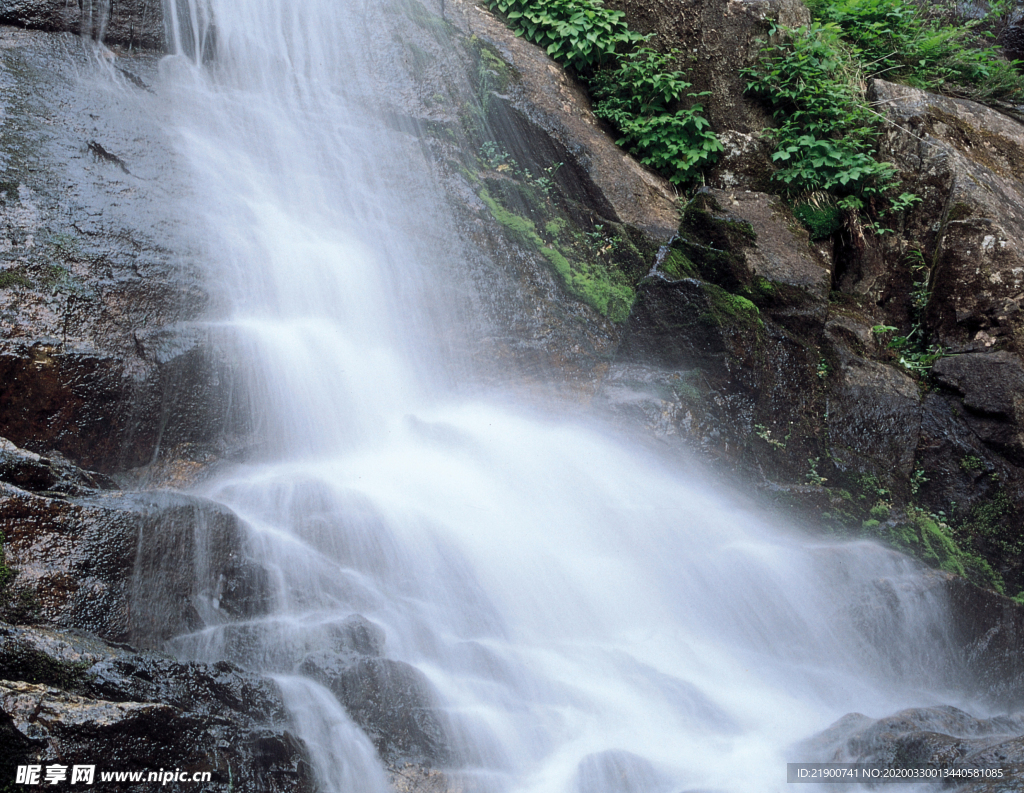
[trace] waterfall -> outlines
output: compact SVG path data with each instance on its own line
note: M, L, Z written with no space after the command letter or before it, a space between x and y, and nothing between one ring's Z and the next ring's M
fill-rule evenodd
M345 678L347 668L409 680L437 715L397 712L409 744L392 746L397 757L430 750L468 789L512 793L620 793L624 791L783 791L792 746L852 710L880 717L902 707L951 701L955 666L944 639L945 612L911 561L871 543L838 544L802 538L737 505L725 494L593 424L523 406L475 385L472 365L452 351L451 337L470 332L460 271L470 242L452 228L430 164L409 125L380 113L382 62L374 57L398 8L378 0L176 0L167 11L176 53L163 60L158 91L175 109L181 152L195 179L194 229L221 312L214 329L242 363L245 398L252 404L257 444L201 488L203 494L233 509L249 532L249 550L267 572L271 603L245 622L227 618L213 593L204 611L206 629L175 640L178 652L208 659L227 658L277 677L324 792L383 791L387 785L378 753L389 738L360 731L325 681Z

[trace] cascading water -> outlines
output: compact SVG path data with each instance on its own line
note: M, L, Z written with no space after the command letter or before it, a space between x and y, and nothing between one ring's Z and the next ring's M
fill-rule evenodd
M223 617L214 591L205 605L206 630L175 640L178 651L208 658L227 657L277 676L324 791L383 791L387 781L373 748L328 689L304 675L338 648L336 637L352 629L384 632L387 656L418 668L436 691L451 765L472 789L523 793L715 790L742 793L784 789L788 748L851 710L882 716L904 706L934 703L955 671L943 641L943 609L912 584L919 572L907 560L870 544L838 546L792 538L648 456L578 424L536 417L470 394L464 370L439 341L457 331L459 239L445 226L443 204L415 138L377 115L372 47L387 30L385 9L335 0L212 0L208 6L179 0L168 13L179 55L165 58L160 92L175 104L182 144L196 176L210 284L222 288L229 310L219 329L244 359L260 444L247 461L223 472L203 493L235 510L251 533L251 549L268 573L273 601L265 615L240 624Z

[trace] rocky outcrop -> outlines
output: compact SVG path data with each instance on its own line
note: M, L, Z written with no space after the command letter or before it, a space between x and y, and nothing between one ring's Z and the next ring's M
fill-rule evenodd
M951 706L909 709L885 718L875 720L858 713L848 714L821 733L796 749L800 754L800 762L844 762L874 764L884 768L903 768L917 766L946 769L956 766L977 769L999 770L998 777L970 779L957 784L952 778L945 780L943 788L961 793L998 793L1015 789L1024 770L1024 719L1011 717L980 719Z
M225 406L231 380L230 368L198 321L210 311L210 299L198 278L189 240L181 234L188 222L168 223L167 194L188 195L158 116L126 117L117 94L86 87L76 74L106 68L90 59L76 39L0 28L0 58L5 74L16 75L0 95L4 160L0 191L0 433L18 445L46 455L56 450L87 469L110 472L141 466L175 446L211 446L226 426ZM156 60L141 56L124 62L123 70L141 83L152 81ZM146 89L124 78L124 90L143 98Z
M112 641L129 641L142 647L159 647L171 636L197 629L211 619L253 617L265 608L266 589L263 571L246 559L244 536L234 515L216 504L176 493L125 493L115 490L91 489L84 485L95 477L64 462L62 480L53 481L54 466L44 466L40 457L15 449L6 441L7 465L0 474L13 470L23 487L0 483L0 526L7 563L19 571L12 588L15 596L33 604L31 618L60 626L85 629ZM34 493L23 488L35 484L40 492ZM200 580L195 571L208 571Z
M1016 337L1023 321L1016 302L1024 293L1024 164L1024 126L1006 116L973 102L943 97L877 80L872 82L872 97L895 124L887 128L886 151L906 177L907 187L922 198L921 206L912 213L904 236L920 249L931 266L931 293L927 314L929 328L942 343L958 351L974 347L986 349L997 343L1017 351Z
M139 783L118 786L124 790L151 789L148 773L171 769L210 773L206 789L217 791L243 790L273 793L316 789L301 742L287 730L287 717L279 690L271 681L226 664L181 663L163 655L139 654L77 633L35 628L17 628L0 623L0 669L6 679L0 680L0 734L6 738L0 749L0 770L13 772L14 766L30 764L95 765L95 783L103 789L100 774L113 771L144 772Z
M56 32L68 32L132 49L136 48L163 49L165 38L162 0L79 0L73 3L62 0L0 0L0 24L15 25Z

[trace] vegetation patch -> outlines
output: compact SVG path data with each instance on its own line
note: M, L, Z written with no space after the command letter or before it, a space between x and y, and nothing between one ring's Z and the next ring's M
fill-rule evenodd
M597 0L488 0L491 8L502 13L516 34L544 47L552 58L574 69L595 97L594 114L612 124L620 135L617 144L627 149L647 165L659 171L677 185L692 181L703 168L713 163L723 148L703 114L703 107L698 100L705 94L693 92L683 72L672 67L683 59L678 50L663 54L642 45L648 38L628 28L622 11L610 10Z
M667 277L672 280L680 280L697 276L697 270L695 265L679 249L673 248L667 252L658 269Z
M616 142L638 157L642 163L665 174L674 184L684 184L716 160L723 147L703 114L703 106L696 101L708 94L691 92L692 84L685 80L683 72L671 69L671 64L682 57L678 51L662 54L644 46L619 57L616 67L599 70L591 82L591 92L596 101L592 110L596 116L610 122L622 135ZM673 111L673 107L685 100L689 106Z
M811 240L815 241L827 239L843 226L843 211L834 205L816 206L809 202L799 202L793 207L794 215L809 232Z
M612 265L593 261L580 261L575 258L571 259L558 249L554 240L545 240L541 235L534 221L511 212L494 199L486 188L482 188L479 194L494 218L506 228L519 243L535 249L546 259L562 281L567 291L616 323L624 322L628 316L635 297L635 291L627 275ZM543 228L548 237L556 238L565 233L565 222L548 221ZM595 232L603 240L607 239L599 232Z
M715 284L704 283L704 291L709 299L709 309L699 316L699 321L703 324L716 327L736 326L751 329L757 329L763 327L763 322L760 317L760 313L756 305L747 298L730 293Z
M996 99L1018 100L1024 97L1024 78L987 38L981 29L985 19L960 19L951 7L944 4L922 5L912 0L808 0L807 4L818 21L836 26L870 74L930 91L968 97L980 101ZM998 14L1005 3L993 2L988 12Z
M7 289L17 287L30 288L34 285L24 274L13 270L5 270L0 273L0 289Z
M779 126L769 132L777 146L772 158L780 167L773 177L783 191L794 197L821 191L833 194L839 208L858 209L894 190L897 185L895 166L875 159L876 142L879 134L878 114L869 108L864 98L861 70L854 50L842 39L841 30L834 24L814 24L796 29L772 29L773 40L763 49L758 63L743 72L749 79L747 91L765 101Z

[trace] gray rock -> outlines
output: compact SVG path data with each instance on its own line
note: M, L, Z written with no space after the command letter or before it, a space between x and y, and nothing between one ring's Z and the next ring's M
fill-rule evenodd
M1002 780L967 781L959 784L947 779L943 787L957 793L979 793L1017 790L1024 767L1024 739L1018 736L1024 729L1024 717L997 717L990 719L978 719L951 706L909 709L875 721L860 714L848 714L824 731L795 749L802 762L850 762L876 764L889 768L901 768L924 765L945 769L957 765L978 768L996 764L1006 766Z
M309 655L298 668L301 673L321 682L334 693L353 719L368 735L383 759L393 765L428 763L431 767L448 765L454 760L437 706L438 698L426 677L412 666L393 660L381 658L349 658L319 651Z
M271 793L314 790L314 783L303 745L287 729L287 715L275 683L227 664L182 663L157 654L141 654L77 633L35 628L17 628L0 624L0 668L7 679L0 679L0 733L5 739L0 755L0 766L34 763L94 764L98 771L183 769L211 772L212 780L206 789L220 793L235 790ZM124 786L127 791L152 788L151 782Z
M162 0L79 0L73 3L66 0L0 0L0 23L57 32L69 32L129 48L163 49L165 40Z
M997 337L1013 349L1023 322L1017 301L1024 296L1024 149L1024 126L1007 116L970 101L940 96L874 79L871 84L871 97L894 123L887 127L884 149L908 178L907 188L924 199L910 214L907 236L918 241L928 262L933 264L931 299L927 311L928 323L943 343L961 351L973 343Z
M263 571L246 559L244 538L233 514L212 502L173 493L134 494L102 493L77 499L38 496L0 484L0 531L4 532L7 563L19 570L14 586L15 592L32 592L37 606L35 617L56 625L86 629L112 641L131 641L143 646L156 647L171 636L199 628L206 618L252 616L265 610L265 579ZM197 570L207 570L207 576L197 578Z
M159 453L184 444L212 444L225 426L224 400L231 381L230 368L199 323L210 309L210 298L199 281L192 242L180 232L189 225L187 217L175 217L176 197L189 195L155 106L140 114L137 104L151 101L147 92L127 80L122 91L105 91L83 76L103 68L69 35L34 33L3 26L0 30L0 66L8 80L0 99L4 146L0 161L0 433L18 446L48 457L55 450L88 469L109 473L150 463ZM157 63L152 55L119 60L120 68L152 83Z
M913 468L921 422L921 398L917 383L907 375L892 367L862 358L851 356L841 363L839 377L835 378L828 395L828 430L831 447L836 460L842 466L884 472L894 468L908 476Z

